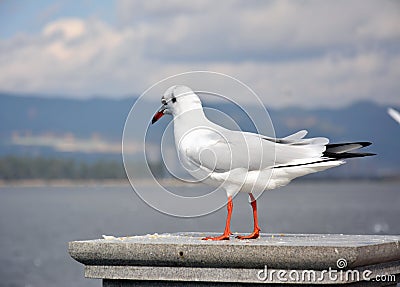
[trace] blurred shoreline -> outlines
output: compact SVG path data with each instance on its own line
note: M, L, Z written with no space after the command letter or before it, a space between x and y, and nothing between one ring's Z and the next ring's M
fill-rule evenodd
M90 186L90 187L97 186L130 186L128 179L86 179L82 180L68 179L19 179L17 180L0 180L0 188L5 187L70 187L77 186L75 187ZM294 183L309 183L334 182L386 182L400 183L400 176L393 176L391 177L382 177L360 178L355 177L353 178L304 178L293 180ZM164 179L157 179L158 182L163 185L174 186L189 186L196 185L201 183L194 184L181 181L170 178L166 178ZM151 179L140 179L140 184L145 185L150 185L155 182Z
M129 186L129 180L117 179L91 180L82 180L60 179L53 179L49 180L45 179L21 179L17 180L0 180L0 188L3 187L50 187L77 186L77 187L84 186Z

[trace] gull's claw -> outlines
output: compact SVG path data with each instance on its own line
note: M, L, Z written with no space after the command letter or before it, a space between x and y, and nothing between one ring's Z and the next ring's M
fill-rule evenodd
M224 240L228 240L230 239L230 235L228 234L222 234L221 236L213 237L206 237L201 239L204 240L210 240L215 241Z
M239 235L234 238L236 238L242 240L251 239L255 239L259 238L260 234L259 235L260 228L256 227L254 231L249 235L245 236Z
M242 240L251 239L255 239L259 238L259 233L257 233L253 232L252 234L245 236L239 235L234 238L236 238Z

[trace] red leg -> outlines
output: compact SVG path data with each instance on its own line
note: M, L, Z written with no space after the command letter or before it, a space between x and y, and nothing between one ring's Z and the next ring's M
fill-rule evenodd
M251 201L251 205L253 210L254 228L254 232L247 236L236 236L236 238L241 239L255 239L259 237L259 231L261 230L258 224L257 207L257 205L256 200L252 194L252 193L249 194Z
M201 239L203 240L229 240L231 234L232 234L230 230L230 223L233 207L232 197L230 195L228 198L227 208L228 212L227 216L225 229L223 234L221 236L215 237L207 237Z

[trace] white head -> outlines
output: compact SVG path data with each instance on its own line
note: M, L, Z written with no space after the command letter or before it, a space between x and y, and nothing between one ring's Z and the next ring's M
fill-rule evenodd
M152 120L153 124L165 114L171 114L175 116L179 115L190 110L197 109L202 109L202 105L200 100L198 96L188 87L180 85L169 87L164 94L161 99L161 103L163 104L162 108L155 114Z

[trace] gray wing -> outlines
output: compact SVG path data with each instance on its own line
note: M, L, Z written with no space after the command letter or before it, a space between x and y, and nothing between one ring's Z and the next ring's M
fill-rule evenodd
M206 136L202 135L202 139L195 143L197 144L185 150L186 157L194 164L199 167L205 168L210 171L223 172L238 168L243 168L250 171L263 169L285 164L296 163L303 160L308 161L312 158L321 157L328 140L324 138L319 138L303 139L307 132L301 131L285 138L277 139L251 133L221 129L216 132L209 132Z

